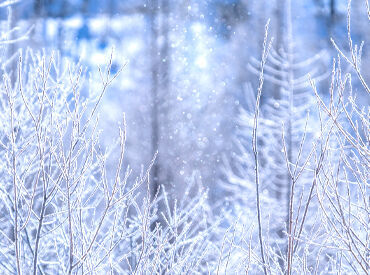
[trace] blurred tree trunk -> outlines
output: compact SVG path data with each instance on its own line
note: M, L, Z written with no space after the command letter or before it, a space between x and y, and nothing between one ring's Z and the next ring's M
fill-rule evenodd
M8 58L10 58L14 57L9 65L10 71L9 76L10 74L11 84L15 85L17 80L17 76L18 56L14 56L18 51L19 53L19 45L16 41L16 43L11 43L8 48L8 55L7 53ZM10 8L9 11L11 13L10 24L10 30L18 26L18 23L19 17L21 13L21 4L19 3ZM12 32L9 38L10 40L17 39L17 32Z
M278 100L286 98L289 107L288 110L289 114L286 121L284 123L286 127L285 138L287 150L287 157L290 162L292 159L292 114L294 90L293 80L294 78L292 67L293 62L292 35L291 0L284 0L282 1L277 1L277 18L278 26L276 32L276 45L279 57L284 58L289 67L283 68L282 63L275 68L281 72L286 72L285 76L281 76L281 80L287 83L287 88L283 88L281 85L274 85L274 98ZM276 188L276 199L286 206L284 213L286 221L286 226L288 226L289 218L289 210L291 179L287 171L286 171L277 175ZM288 244L286 244L281 252L279 260L280 267L284 270L284 264L283 257L287 254L288 248ZM281 239L286 239L286 234L287 228L282 225L277 233ZM281 156L277 158L279 161L279 165L285 166L286 164L281 152L276 152ZM277 125L281 123L281 121L276 121ZM281 108L279 105L277 108ZM279 136L277 140L280 140ZM286 89L286 91L281 90Z
M277 26L276 31L276 49L279 55L281 54L281 51L284 51L286 45L284 37L287 30L286 25L287 25L286 14L287 0L280 1L276 1L277 6L276 17ZM276 197L278 200L285 201L285 197L284 196L286 187L283 183L285 175L278 175L278 181L276 184ZM282 88L281 85L274 84L273 93L273 99L279 100L282 98L281 91ZM278 65L274 68L279 71L283 71L285 69ZM283 228L279 234L280 237L284 237ZM285 160L281 159L281 165L284 165L284 161Z
M61 9L59 13L58 24L58 29L57 36L58 34L57 41L57 47L61 54L62 56L64 52L64 47L65 43L64 38L65 40L64 31L64 21L66 16L67 10L66 1L63 1L61 5Z
M44 12L45 0L35 0L33 4L33 20L32 18L31 23L34 27L34 28L32 32L32 37L31 39L34 44L39 45L46 42L47 45L46 36L46 24L44 16L45 16Z
M149 5L150 10L149 12L150 42L151 74L151 144L152 156L155 155L159 148L159 124L158 119L159 114L158 83L159 70L158 47L158 29L157 25L158 15L158 0L150 0ZM150 179L151 185L151 191L153 198L158 191L159 185L159 180L158 176L160 167L159 159L156 159L151 171L151 175Z
M285 13L286 0L281 0L283 1L276 1L276 22L275 41L276 49L278 52L284 48L284 38L283 38L285 30L286 30ZM279 85L274 85L273 94L273 98L278 99L282 98L281 97L281 91L280 93L281 86ZM276 69L280 71L282 68L277 67Z
M332 43L330 39L334 34L335 33L333 33L335 25L336 9L336 1L334 0L330 0L330 17L326 20L328 20L328 47L330 50L331 48L334 53L335 51L336 50L332 48Z
M172 177L171 173L172 170L168 167L169 161L172 157L169 148L171 148L169 138L171 131L171 116L169 115L172 99L170 92L170 73L171 57L169 43L169 31L171 14L170 13L170 0L161 0L160 8L161 10L161 16L160 35L161 41L159 41L159 73L160 101L159 112L160 124L160 143L165 145L161 146L161 150L158 161L166 159L167 163L162 162L162 166L163 172L162 177L165 182L161 183L169 187Z
M89 16L89 10L90 4L90 0L84 0L82 4L81 10L84 22L86 22L86 21Z
M43 6L43 0L35 0L33 6L33 12L35 17L40 16L42 12Z
M330 0L330 12L331 20L333 20L336 14L336 1L334 0Z
M43 8L43 0L34 0L33 7L33 15L35 27L33 31L33 35L35 35L37 31L37 21L43 16L42 12Z
M151 68L151 148L153 157L158 151L158 155L151 171L151 194L153 199L159 191L161 185L168 185L167 182L172 180L171 171L168 166L170 156L168 148L170 125L171 121L168 115L170 107L170 97L169 93L170 77L170 52L169 45L170 5L169 0L151 0L150 4L149 18L151 46L150 44ZM153 223L152 228L156 225Z

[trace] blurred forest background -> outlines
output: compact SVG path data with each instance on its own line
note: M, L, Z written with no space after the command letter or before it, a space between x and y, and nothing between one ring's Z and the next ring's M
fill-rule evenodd
M142 164L148 164L158 149L159 153L151 174L153 193L159 185L164 185L175 196L181 194L188 182L195 177L208 187L211 206L223 205L228 194L225 190L229 180L224 163L231 163L238 154L238 147L235 142L240 126L240 108L253 111L254 105L253 98L258 82L254 60L259 60L261 55L265 22L271 18L270 35L274 37L273 47L278 51L286 41L286 29L290 21L292 28L292 46L297 59L302 60L319 54L318 71L320 92L329 90L332 57L338 55L330 40L332 36L340 47L347 48L347 0L321 0L291 1L291 15L287 11L287 0L264 1L258 0L153 0L149 1L133 0L25 0L13 5L12 22L25 30L33 26L29 39L11 47L14 51L20 47L41 48L59 50L62 57L81 62L92 76L91 82L98 78L98 66L105 65L114 47L113 73L125 64L124 70L107 93L100 108L100 116L103 142L106 146L117 133L117 122L121 117L122 112L126 112L128 137L125 163L138 172ZM357 0L352 3L352 36L353 42L369 41L370 32L365 26L368 20L363 1ZM280 97L280 85L273 81L265 84L262 96L262 104ZM363 50L362 73L367 80L370 74L368 52L366 46ZM359 93L360 101L365 107L369 103L365 96ZM2 9L1 19L7 19L7 10ZM358 84L354 79L354 91ZM273 68L278 69L276 64L272 64Z

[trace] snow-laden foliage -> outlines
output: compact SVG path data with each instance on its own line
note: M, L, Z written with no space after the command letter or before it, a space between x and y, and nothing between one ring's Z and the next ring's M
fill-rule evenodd
M153 160L137 179L130 179L131 168L123 169L126 135L124 117L119 132L120 138L108 149L102 149L99 144L98 120L96 113L101 98L116 75L110 76L110 62L105 70L101 70L101 88L99 94L81 93L84 83L84 73L81 66L61 61L54 55L49 57L29 50L19 57L16 83L12 84L9 76L4 71L1 98L1 165L1 267L2 273L78 274L95 273L112 270L121 274L128 273L147 274L151 272L178 274L184 272L199 273L214 261L209 237L214 229L207 220L206 197L203 190L192 198L188 197L195 192L190 184L183 203L176 203L171 208L166 193L153 198L149 190L149 175ZM163 199L167 208L163 213L156 213L157 203ZM116 165L113 169L107 165L107 158L115 158ZM164 218L166 225L155 224L159 214Z
M228 177L228 183L224 186L234 199L233 208L236 216L240 217L237 224L232 226L234 231L228 242L230 253L225 259L225 267L234 264L236 272L242 273L248 268L253 274L260 272L276 274L346 273L366 274L369 267L369 224L368 190L369 166L369 109L358 104L352 91L351 73L342 76L341 59L346 59L357 75L364 90L369 93L368 87L361 73L361 52L352 43L348 26L350 51L349 58L334 44L340 54L333 65L329 98L324 98L317 92L316 83L329 76L312 66L322 55L317 55L305 61L295 61L297 54L292 51L293 40L291 35L290 18L285 43L279 50L270 49L266 65L263 56L261 63L253 59L250 69L256 73L260 72L260 83L270 81L279 88L276 98L269 98L264 106L258 107L261 94L257 95L256 110L252 107L240 111L239 133L236 142L240 151L231 162L226 162L225 172ZM256 134L258 153L253 149L254 134ZM314 71L300 76L296 74L310 68ZM250 87L248 97L254 97ZM265 39L264 52L268 46ZM257 255L259 262L252 260ZM262 218L256 220L256 214Z
M186 178L185 171L178 176L184 184L176 197L173 186L158 183L153 193L153 168L159 159L154 152L141 152L153 157L135 173L126 162L126 120L124 114L117 128L118 138L105 147L101 143L104 133L100 130L99 113L102 99L121 70L114 67L112 54L105 65L90 80L83 66L51 52L17 48L16 43L27 38L32 28L21 34L10 24L11 14L0 36L1 63L0 106L0 274L191 274L367 274L369 269L369 130L369 108L356 99L354 86L369 94L369 88L361 69L361 46L354 45L351 38L349 2L348 15L348 53L332 41L338 55L334 60L331 75L320 68L321 53L302 61L299 49L294 44L288 4L287 30L281 46L268 39L267 24L261 61L252 58L249 69L258 75L259 83L255 94L251 83L247 89L249 108L240 110L238 130L235 146L238 150L233 159L225 162L223 189L229 198L228 202L220 201L216 206L224 206L221 211L213 210L197 172ZM329 81L329 90L326 94L316 86L318 81ZM265 81L271 83L273 98L264 97ZM196 113L189 103L189 115L196 117L202 114L203 107ZM346 63L353 71L345 72L341 63ZM13 4L18 1L5 1L0 8ZM207 69L206 63L199 59L200 69ZM205 120L211 129L214 120ZM167 164L170 160L163 158L161 165ZM213 188L213 183L203 183Z
M207 218L206 193L190 182L182 202L170 206L168 195L163 191L160 196L152 197L149 188L149 173L155 159L143 170L138 178L130 179L131 169L123 165L126 137L126 124L124 116L119 130L119 140L112 142L111 148L105 149L100 147L97 110L102 97L117 74L111 75L112 57L104 70L100 70L100 88L89 89L82 66L63 60L56 54L47 55L43 52L28 51L16 53L14 71L10 71L7 66L3 66L0 103L1 111L1 146L0 153L1 165L0 172L1 176L0 269L2 274L75 274L98 273L111 271L123 274L174 273L204 273L215 261L210 237L217 223L210 224ZM164 201L165 211L157 213L158 201ZM115 167L107 166L107 159L115 159ZM163 217L165 224L156 224L159 215Z

